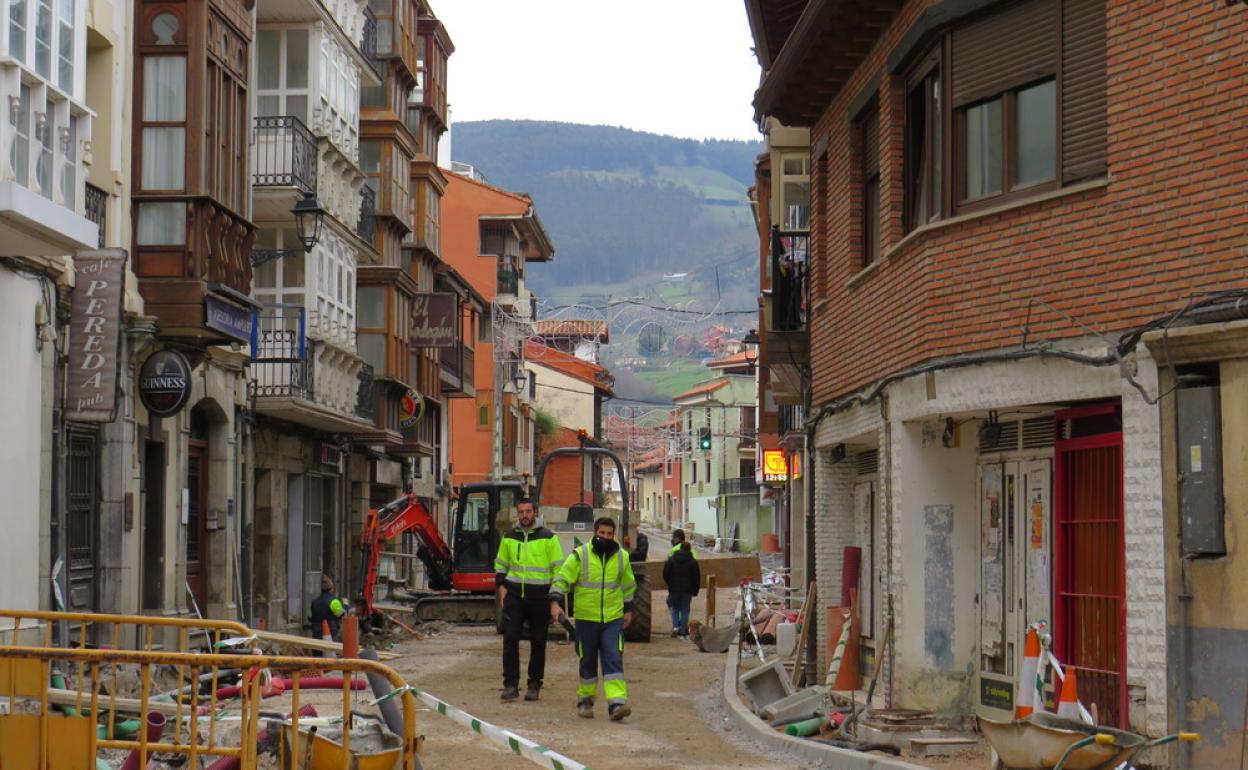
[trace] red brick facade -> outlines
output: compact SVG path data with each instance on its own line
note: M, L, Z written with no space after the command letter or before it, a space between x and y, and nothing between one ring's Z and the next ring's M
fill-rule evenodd
M1248 208L1248 151L1241 128L1248 124L1248 14L1242 6L1207 0L1158 3L1108 1L1108 176L993 211L951 218L904 237L902 218L904 81L889 74L884 62L930 1L915 0L906 5L812 129L812 147L828 142L826 173L812 161L813 272L812 355L815 405L823 404L912 365L939 357L1020 345L1028 328L1031 343L1088 336L1087 328L1114 334L1182 306L1191 294L1243 285L1248 255L1245 239ZM848 107L873 78L880 78L881 259L862 270L861 240ZM1046 302L1078 321L1079 325L1032 301Z

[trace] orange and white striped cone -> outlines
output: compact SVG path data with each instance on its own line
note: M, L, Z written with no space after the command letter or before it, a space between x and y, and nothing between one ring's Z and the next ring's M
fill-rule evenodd
M331 630L327 620L322 620L322 641L329 642L333 641Z
M1064 718L1079 721L1083 720L1080 711L1077 690L1077 682L1076 669L1072 666L1067 666L1065 670L1065 677L1062 683L1059 701L1057 708L1057 716Z
M1039 637L1036 628L1032 627L1027 630L1025 642L1025 653L1020 676L1016 702L1015 719L1022 720L1034 713L1036 702L1036 681L1038 674L1041 649Z

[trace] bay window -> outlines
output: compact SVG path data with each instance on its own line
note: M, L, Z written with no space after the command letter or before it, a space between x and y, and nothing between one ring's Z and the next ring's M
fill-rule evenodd
M911 69L905 81L904 180L904 226L907 232L944 216L968 212L1102 175L1106 172L1106 14L1103 0L1026 0L940 34L935 45Z
M782 230L791 231L804 231L810 229L810 167L808 155L786 154L781 156L780 193L780 214L779 223Z
M143 84L142 125L141 137L142 145L140 186L145 190L180 191L185 186L186 62L185 56L144 56L142 71Z
M306 125L309 121L308 106L309 29L285 29L281 30L263 29L257 34L258 62L256 97L256 113L257 117L282 116L294 116Z

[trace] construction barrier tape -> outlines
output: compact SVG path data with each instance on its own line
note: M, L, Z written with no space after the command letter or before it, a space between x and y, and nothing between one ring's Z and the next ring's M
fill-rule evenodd
M511 731L481 720L445 702L433 695L409 686L396 689L372 702L373 706L405 692L411 692L417 699L437 712L470 729L474 732L526 759L549 770L590 770L587 766L566 757L551 749L523 737Z
M850 622L850 612L846 611L843 616L844 621L841 633L834 651L834 655L829 665L825 680L825 684L828 689L832 689L839 674L841 664L852 626Z

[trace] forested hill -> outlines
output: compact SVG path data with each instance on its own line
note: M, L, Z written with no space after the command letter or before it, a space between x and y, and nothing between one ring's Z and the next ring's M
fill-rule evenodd
M557 248L555 263L530 272L530 280L539 291L581 285L620 284L655 273L747 260L758 250L745 190L752 184L754 159L763 148L761 142L683 139L612 127L533 121L496 120L455 124L452 131L452 159L472 165L492 183L511 190L529 193Z

